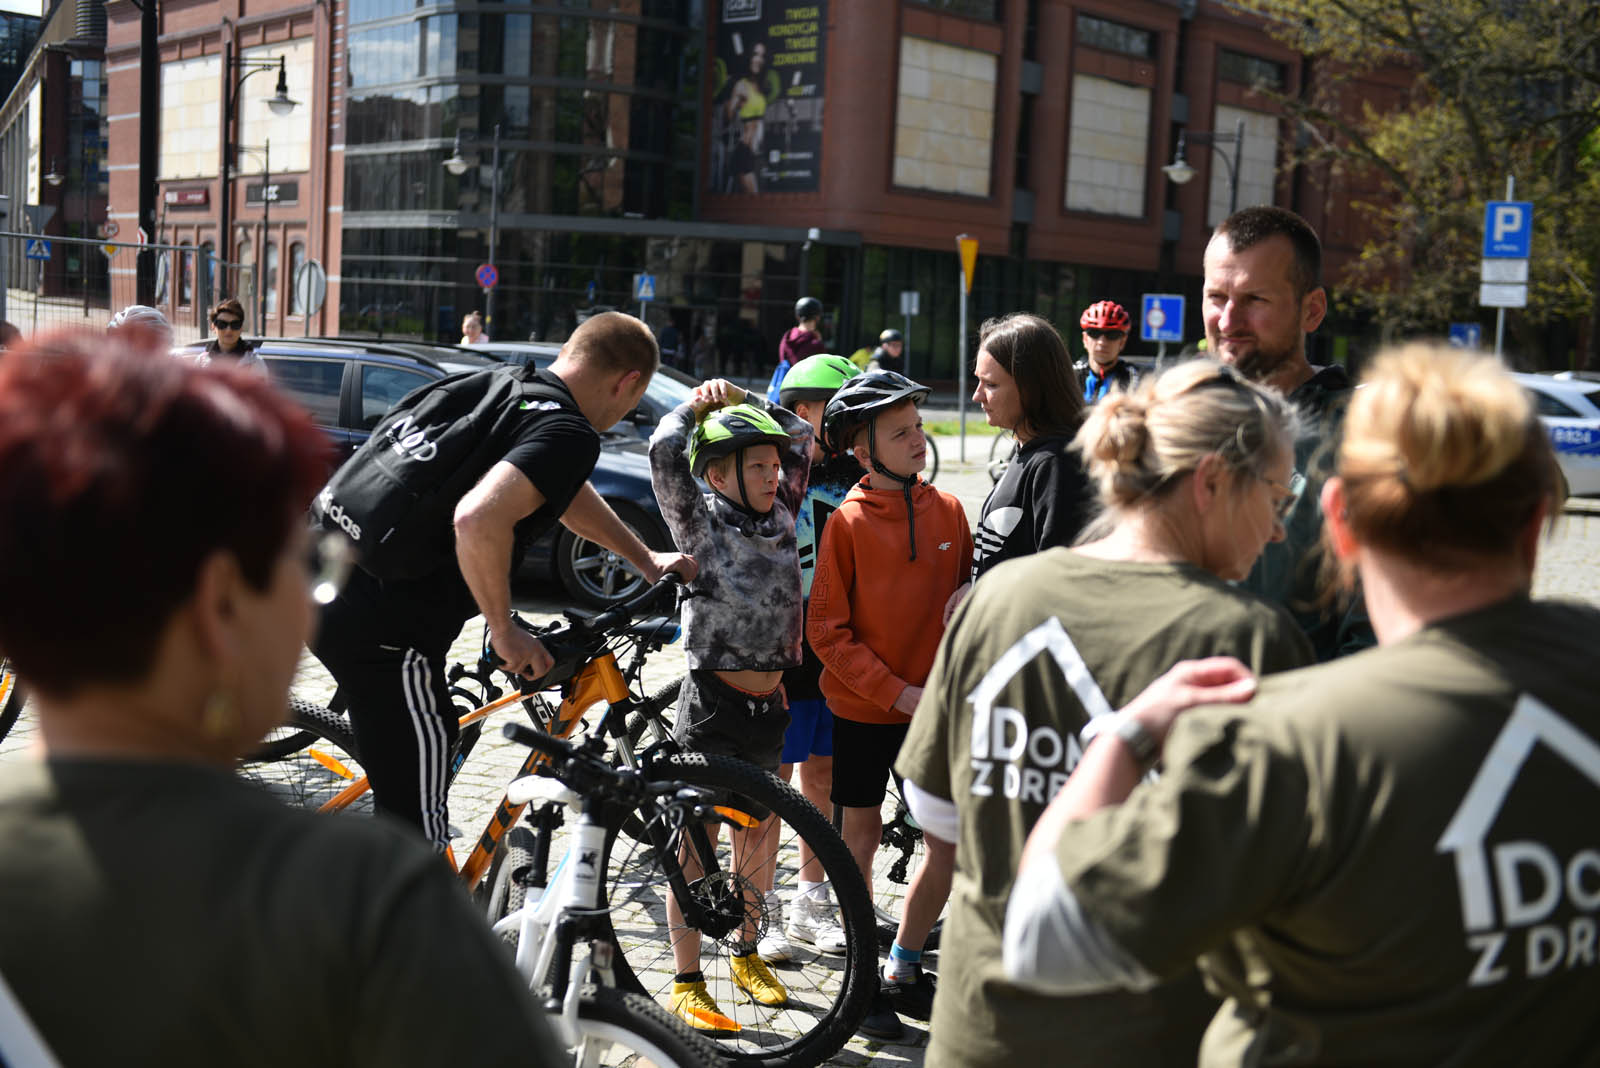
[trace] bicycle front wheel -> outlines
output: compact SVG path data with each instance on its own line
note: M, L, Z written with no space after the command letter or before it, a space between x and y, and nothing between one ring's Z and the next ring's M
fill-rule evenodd
M702 874L691 880L690 892L707 916L697 933L671 929L667 913L668 883L663 863L675 865L685 842L695 842L694 829L677 829L668 838L669 857L658 856L649 841L628 835L628 818L615 818L608 842L606 888L610 919L618 951L615 964L618 985L669 1007L675 971L674 942L687 934L700 937L699 967L722 1014L740 1026L717 1044L730 1063L778 1068L810 1068L841 1049L863 1019L876 984L877 935L866 884L838 833L807 799L771 774L739 760L697 753L682 753L660 758L650 770L651 779L680 781L715 793L720 807L766 820L759 829L746 830L738 861L725 827L708 855L697 857ZM833 958L796 945L796 956L773 971L787 990L787 1002L769 1006L750 1001L735 982L730 951L780 929L800 890L798 845L802 840L814 851L833 890L846 946L844 955ZM661 814L652 807L640 811L641 822L660 828ZM779 908L768 908L767 889L775 890Z
M8 658L0 658L0 739L5 739L19 718L26 699L24 692L17 675Z
M725 1064L717 1045L681 1023L646 997L607 987L597 987L584 991L578 1006L580 1041L572 1051L574 1068L598 1068L602 1066L654 1066L658 1068L704 1068Z
M364 775L348 717L299 699L290 699L290 718L238 764L238 773L292 806L314 809L323 808ZM369 790L335 807L371 811L372 804Z

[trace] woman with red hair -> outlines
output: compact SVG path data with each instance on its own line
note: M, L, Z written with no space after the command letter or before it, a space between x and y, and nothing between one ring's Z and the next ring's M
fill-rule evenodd
M0 796L0 972L47 1045L64 1064L443 1064L465 1038L493 1064L539 1062L551 1039L508 960L439 862L412 836L385 826L291 810L234 776L233 764L286 716L287 692L312 622L304 513L325 472L327 445L306 414L256 374L151 357L122 340L85 334L7 353L0 376L0 648L29 683L41 743L25 763L7 765ZM0 1028L0 1058L19 1064L14 1031Z

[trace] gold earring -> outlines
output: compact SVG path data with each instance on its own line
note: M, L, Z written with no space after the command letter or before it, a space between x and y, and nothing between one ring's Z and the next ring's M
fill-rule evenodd
M203 710L201 725L203 733L210 739L220 739L233 736L238 730L240 719L237 709L226 691L219 689L208 698Z

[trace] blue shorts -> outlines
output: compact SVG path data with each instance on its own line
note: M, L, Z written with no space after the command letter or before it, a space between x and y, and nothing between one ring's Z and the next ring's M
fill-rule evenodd
M812 756L833 756L833 715L823 699L796 699L789 702L790 721L785 733L780 764L800 763Z

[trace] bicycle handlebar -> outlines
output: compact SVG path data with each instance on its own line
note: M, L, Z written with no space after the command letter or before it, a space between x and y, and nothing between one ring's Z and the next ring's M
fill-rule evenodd
M637 609L669 587L682 585L684 580L678 573L669 571L647 589L596 615L587 616L569 609L563 612L564 619L541 628L527 624L517 616L517 621L544 644L553 661L550 669L540 678L532 680L517 676L515 680L524 693L539 692L567 679L588 659L599 652L615 631L633 621ZM487 643L482 657L492 668L503 669L504 661Z
M671 797L676 803L692 805L692 815L698 819L719 819L741 827L741 822L714 811L712 793L677 780L647 781L641 772L631 769L614 767L598 756L562 739L514 721L502 726L503 736L510 741L530 747L544 754L551 762L544 771L586 797L604 799L607 795L636 804L648 797Z

